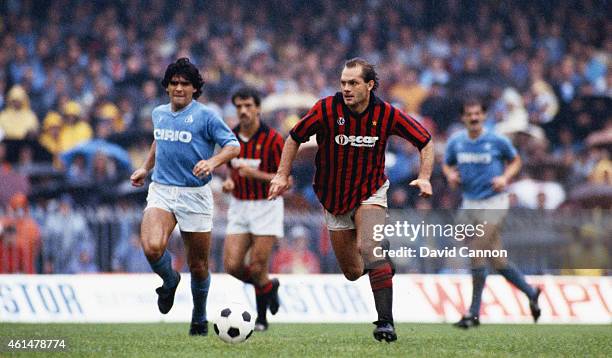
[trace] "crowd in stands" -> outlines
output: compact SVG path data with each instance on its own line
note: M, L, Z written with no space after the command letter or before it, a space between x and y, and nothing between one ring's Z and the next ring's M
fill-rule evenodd
M80 240L95 236L89 223L97 216L86 212L101 205L123 203L123 210L141 211L144 192L130 189L126 182L131 170L141 164L152 140L151 109L168 100L159 82L167 65L179 57L188 57L201 69L206 84L199 100L214 108L231 127L238 123L229 96L240 85L254 86L265 96L281 96L281 103L266 109L262 119L285 135L308 107L294 100L326 96L337 92L343 60L359 55L375 64L382 84L375 94L399 107L425 125L435 137L438 163L433 177L434 197L426 203L406 186L418 170L417 150L400 139L389 142L386 168L392 184L389 194L390 208L454 208L460 202L458 193L447 190L440 168L446 138L461 127L459 120L460 101L468 95L483 98L488 105L487 127L510 136L524 161L524 168L510 188L514 208L556 209L575 199L610 207L612 122L612 22L608 21L606 2L585 0L489 2L356 0L351 2L282 0L258 1L187 0L176 3L159 0L134 0L102 2L25 0L0 3L0 210L7 221L16 220L18 212L34 219L22 225L27 233L23 246L45 253L35 268L30 264L18 269L1 267L0 271L79 272L147 268L139 253L137 225L128 224L109 252L109 267L100 267L100 240ZM314 226L296 234L279 248L274 266L279 271L327 271L326 259L318 240L304 241L304 234L320 238L320 228ZM310 160L297 160L294 173L297 183L287 210L320 210L310 186L314 169ZM303 252L296 264L286 252ZM216 192L219 207L224 208L223 194ZM61 252L71 252L71 257L59 257Z

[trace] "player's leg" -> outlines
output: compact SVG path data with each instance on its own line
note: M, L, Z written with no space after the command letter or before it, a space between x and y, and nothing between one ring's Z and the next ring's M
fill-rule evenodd
M351 229L347 230L329 230L331 244L339 266L345 277L350 281L354 281L360 278L364 273L364 267L363 260L359 251L356 238L356 229Z
M364 275L364 266L357 242L357 238L353 216L355 211L339 215L333 215L324 209L324 220L329 232L331 244L339 266L345 277L350 281L354 281Z
M239 234L227 234L227 235L224 241L224 246L223 259L225 272L246 283L253 284L250 267L245 264L245 257L252 243L252 239L250 233L241 233Z
M190 335L206 335L208 331L206 312L206 303L211 279L208 269L208 259L210 250L211 232L187 232L181 231L185 244L188 264L191 275L191 288L194 308L193 306Z
M266 312L268 307L273 315L277 313L279 308L280 303L278 294L279 286L279 280L275 278L271 280L268 276L268 266L273 247L277 238L284 237L284 203L282 197L271 201L265 200L257 200L248 202L247 211L245 216L248 231L252 233L253 237L250 254L250 266L251 274L255 285L257 308L258 306L258 316L256 328L260 330L267 328Z
M191 275L191 289L194 307L192 313L192 319L189 335L207 335L208 329L206 314L206 303L211 279L208 270L208 259L210 250L213 210L213 203L212 192L209 185L198 188L182 188L177 199L176 217L185 245L188 264Z
M158 307L161 313L165 314L171 309L174 299L174 295L180 279L180 274L172 269L171 257L166 249L169 238L176 224L176 220L173 214L165 210L155 207L149 207L144 212L143 219L141 225L141 242L146 257L153 271L161 277L163 281L163 285L156 289L158 296Z
M504 257L499 257L497 258L492 258L491 262L496 271L500 273L504 278L524 293L528 298L532 316L535 323L540 318L541 312L538 301L541 290L528 284L525 280L524 275L510 262ZM490 249L495 250L500 250L503 248L501 238L500 230L498 229L493 234L491 241L491 245Z
M381 245L381 242L373 240L374 225L384 224L386 219L386 208L378 205L363 204L357 209L355 215L355 222L357 238L357 243L364 263L364 267L368 274L378 316L378 320L374 322L377 326L374 332L374 337L378 340L393 341L397 339L394 327L394 323L392 311L393 297L393 284L392 279L394 272L393 265L389 258L385 257L376 257L374 254L376 247Z
M480 323L479 319L482 297L488 273L488 266L489 262L487 258L479 257L471 257L472 292L471 303L467 313L459 321L454 324L456 327L465 329L478 326ZM480 250L489 249L491 245L490 242L496 229L494 224L489 224L484 226L484 234L480 237L469 237L465 239L467 245L470 250ZM479 217L479 210L465 210L463 214L472 217ZM472 223L479 222L473 220L467 220Z
M270 280L268 273L268 266L272 251L276 240L276 236L253 236L250 254L250 270L253 282L255 286L257 310L258 316L256 322L256 330L262 331L267 329L268 325L266 316L268 305L272 314L276 314L279 308L278 293L279 281L276 279Z

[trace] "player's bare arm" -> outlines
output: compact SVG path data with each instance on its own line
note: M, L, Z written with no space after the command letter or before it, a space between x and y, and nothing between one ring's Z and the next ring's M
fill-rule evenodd
M420 150L420 166L418 178L409 183L410 186L415 186L419 188L420 192L419 196L426 198L432 196L432 187L430 181L431 175L433 170L434 156L434 149L433 140L430 140L425 147Z
M144 182L150 171L154 167L155 163L156 143L154 140L149 151L145 160L142 166L133 172L130 178L132 185L136 187L142 187L144 184Z
M444 164L443 164L442 168L443 174L444 174L451 189L454 189L458 187L461 183L461 178L459 172L456 167L457 166L451 166Z
M225 146L218 153L207 160L202 160L197 163L194 167L192 172L195 176L199 177L207 175L210 175L215 168L226 163L232 159L238 156L240 152L240 147L236 146Z
M290 175L292 164L295 158L300 145L300 143L296 142L290 135L286 140L281 156L279 167L277 172L270 182L270 188L268 198L268 200L272 200L281 195L287 190L288 190L291 184Z
M495 177L492 180L493 189L498 192L505 190L510 180L519 173L522 163L519 155L516 155L507 165L504 171L503 175Z

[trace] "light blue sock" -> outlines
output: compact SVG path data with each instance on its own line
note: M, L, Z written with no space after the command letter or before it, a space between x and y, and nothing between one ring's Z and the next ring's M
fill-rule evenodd
M482 293L484 289L485 284L487 275L487 271L486 267L477 267L472 269L472 277L473 285L472 300L471 305L469 311L472 316L479 316L481 304Z
M176 286L178 280L177 276L172 268L171 261L171 256L166 249L160 259L155 262L149 262L150 265L153 271L159 275L163 280L163 287L167 289Z
M528 298L531 299L535 298L536 290L525 281L524 276L513 264L509 263L506 267L502 269L496 270L511 283L527 295Z
M195 279L192 274L191 281L191 287L193 302L194 307L192 313L192 322L197 323L203 323L206 319L206 305L207 297L211 279L210 273L207 278L203 280L199 280Z

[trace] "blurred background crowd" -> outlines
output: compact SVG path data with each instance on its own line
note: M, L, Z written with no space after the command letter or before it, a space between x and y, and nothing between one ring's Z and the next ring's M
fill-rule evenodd
M33 1L6 0L0 3L0 272L56 273L125 271L146 272L150 271L138 243L139 222L147 191L129 187L129 172L141 165L152 141L151 109L168 100L160 81L166 66L179 57L189 57L201 70L206 83L200 100L215 109L231 127L238 123L229 96L240 85L254 86L264 95L263 120L285 134L318 98L336 93L339 87L339 76L344 60L360 55L375 64L382 83L376 94L415 117L433 133L437 149L433 200L422 200L406 185L418 171L418 152L402 139L390 141L386 163L391 183L388 202L392 209L443 210L458 207L459 193L448 190L440 169L446 138L461 127L459 120L460 103L467 95L480 96L488 105L487 127L510 136L523 158L525 166L510 188L513 209L519 214L508 223L526 230L509 232L507 247L525 259L511 257L532 273L557 272L574 267L609 268L612 230L608 214L612 197L612 70L612 23L608 19L609 7L606 1L409 1L356 0L351 2L283 0L254 1L186 0L179 3L157 0L91 1ZM272 264L273 272L337 272L322 222L320 207L312 191L313 148L304 148L294 168L296 186L286 200L287 238L280 240ZM221 168L213 182L216 204L215 239L212 270L222 270L221 251L227 198L220 190ZM449 268L443 264L435 266L416 263L402 269L411 272L441 272ZM172 248L177 268L185 268L184 253L179 239L174 239Z

